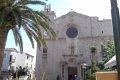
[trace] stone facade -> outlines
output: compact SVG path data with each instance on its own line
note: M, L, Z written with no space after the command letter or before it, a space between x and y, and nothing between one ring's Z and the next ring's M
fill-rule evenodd
M104 42L105 41L114 39L113 38L112 24L111 20L99 20L98 17L92 17L71 11L64 15L60 17L56 18L54 16L55 16L54 12L49 11L46 13L50 16L52 16L51 18L52 20L52 26L57 35L57 39L55 40L51 39L47 36L47 32L45 35L47 46L47 48L45 48L37 49L36 66L36 80L41 80L43 73L46 75L44 75L46 79L44 80L58 80L56 79L59 74L59 76L61 79L62 80L70 80L74 75L78 75L81 79L83 77L82 74L82 70L81 66L84 62L85 63L89 66L91 64L90 61L90 47L94 45L97 46L97 52L96 59L99 60L101 59L101 48L100 44ZM68 28L72 28L71 27L76 29L69 29L71 30L67 32ZM69 36L73 36L72 38ZM50 15L49 14L50 12Z

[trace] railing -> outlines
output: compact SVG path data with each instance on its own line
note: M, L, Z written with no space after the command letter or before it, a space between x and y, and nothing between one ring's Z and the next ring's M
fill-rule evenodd
M12 69L10 70L6 69L2 69L1 72L3 73L7 73L14 72L14 70Z
M7 69L2 69L1 72L4 73L9 73L9 70Z

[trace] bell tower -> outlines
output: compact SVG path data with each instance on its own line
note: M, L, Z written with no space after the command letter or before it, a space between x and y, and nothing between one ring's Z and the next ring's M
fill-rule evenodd
M56 16L55 12L53 11L51 11L51 4L47 4L44 6L44 10L43 13L48 16L51 21L55 21L54 20Z

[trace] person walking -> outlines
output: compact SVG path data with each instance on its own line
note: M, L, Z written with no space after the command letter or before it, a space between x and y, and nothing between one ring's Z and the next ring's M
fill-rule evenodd
M57 76L57 80L60 80L60 78L58 74Z
M80 79L76 74L75 76L75 80L80 80Z

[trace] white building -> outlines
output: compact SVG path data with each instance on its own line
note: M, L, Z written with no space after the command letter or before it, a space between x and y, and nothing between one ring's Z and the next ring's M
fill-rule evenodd
M57 34L57 38L58 39L54 40L48 37L47 33L44 32L43 35L44 35L46 39L47 47L42 47L40 51L40 49L37 50L36 61L36 80L41 80L44 72L46 80L56 80L58 74L61 79L62 80L71 80L72 77L74 77L74 75L78 75L82 80L83 76L83 70L81 66L85 62L88 66L91 65L90 58L90 47L94 45L95 46L97 47L97 51L96 60L100 60L102 56L101 51L101 43L108 40L113 40L113 34L112 23L110 19L99 20L99 18L97 17L93 17L71 11L61 17L55 18L55 14L54 11L50 11L50 9L45 9L44 13L49 16L52 22L51 25L56 33Z
M15 71L20 65L23 69L23 67L28 67L29 70L32 70L33 58L35 57L31 55L23 52L24 53L21 53L14 48L6 48L4 53L4 57L3 61L2 68L1 67L2 74L6 74L7 77L9 73L9 70L14 70ZM2 80L1 78L0 80Z

